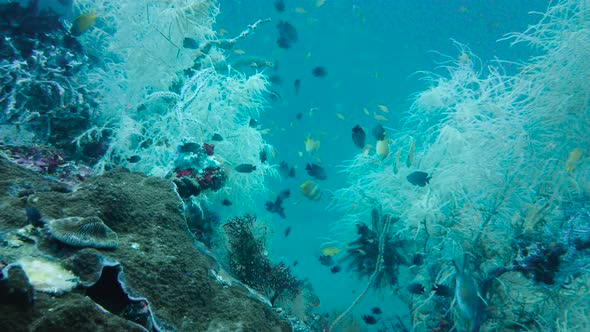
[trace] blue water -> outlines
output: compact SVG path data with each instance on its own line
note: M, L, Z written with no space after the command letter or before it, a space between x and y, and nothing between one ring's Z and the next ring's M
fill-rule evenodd
M309 278L321 300L321 311L342 311L350 304L366 284L347 272L333 274L318 262L322 244L330 237L331 224L343 217L325 209L330 199L329 191L345 187L345 180L338 167L358 153L351 140L351 128L358 124L369 130L378 122L372 116L374 111L389 119L380 123L391 130L399 127L399 120L410 105L412 94L423 90L424 84L415 73L419 71L443 72L436 67L444 58L441 54L457 58L458 52L453 40L468 46L484 64L496 58L519 62L531 56L530 51L521 47L511 47L507 41L497 42L508 33L525 30L529 24L536 23L540 17L529 12L544 12L550 2L543 0L512 1L408 0L396 1L328 0L320 7L315 7L315 1L285 1L286 10L279 14L270 1L238 1L222 0L219 4L222 13L217 17L216 30L226 29L228 36L233 36L258 19L271 18L271 22L263 24L254 34L238 43L235 48L249 54L278 61L277 71L268 70L269 75L278 74L282 80L281 84L270 87L283 98L271 104L261 121L262 127L271 130L264 138L278 150L276 162L284 160L297 166L298 178L271 182L271 189L277 192L288 187L294 194L285 206L286 220L275 215L276 231L272 240L271 255L277 260L299 263L293 270L299 278ZM320 202L308 201L298 193L299 184L309 179L304 169L307 162L317 162L327 169L328 179L319 183L326 190ZM405 312L386 290L379 294L370 294L356 309L357 314L377 305L386 307L389 314ZM285 19L297 28L299 40L288 50L277 47L276 23ZM321 147L315 155L305 153L303 141L308 134L321 141ZM311 70L316 66L324 66L329 74L323 78L312 77ZM292 85L295 79L301 79L301 91L297 96ZM377 111L377 105L385 105L390 112L384 113ZM286 239L283 232L288 226L293 229ZM309 108L319 108L313 116L309 116ZM296 120L296 114L302 112L302 120ZM363 108L367 108L371 116L363 114ZM306 13L298 13L296 7L304 9ZM345 120L339 119L335 114L341 114Z

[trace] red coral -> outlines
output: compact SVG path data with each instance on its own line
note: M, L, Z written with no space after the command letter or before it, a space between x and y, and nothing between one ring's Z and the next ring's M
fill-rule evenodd
M203 143L202 147L205 152L208 156L213 156L214 152L215 145L206 143Z
M193 174L193 170L191 169L184 170L182 169L176 169L175 171L177 179L178 178L184 177L186 176L191 177Z

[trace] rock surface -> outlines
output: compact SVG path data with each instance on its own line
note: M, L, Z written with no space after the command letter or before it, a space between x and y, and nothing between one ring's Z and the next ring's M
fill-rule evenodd
M194 331L223 330L265 331L291 331L289 324L281 320L269 306L245 294L243 289L222 286L211 277L210 270L214 265L213 260L198 249L182 215L182 203L169 181L117 169L98 177L87 180L71 193L52 190L54 181L22 168L0 157L0 259L11 264L24 255L50 256L60 260L67 267L69 259L82 249L65 245L57 241L44 238L42 229L36 231L40 240L36 244L24 237L21 242L1 240L27 225L26 207L36 207L45 220L72 217L98 217L119 236L119 247L115 250L96 250L102 254L119 263L123 272L127 289L148 301L160 330ZM71 293L58 297L36 293L34 306L19 314L9 305L0 304L0 331L41 330L55 326L77 326L69 306L95 313L96 304L85 295L87 288L79 287ZM124 320L130 327L113 329L119 318L116 313L106 313L92 322L97 325L90 329L82 327L78 330L108 331L113 330L132 330L139 326ZM14 326L14 317L20 322Z

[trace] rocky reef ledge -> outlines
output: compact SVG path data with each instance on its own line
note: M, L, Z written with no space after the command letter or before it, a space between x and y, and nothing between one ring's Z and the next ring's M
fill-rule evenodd
M0 331L290 331L291 327L262 298L227 275L215 260L191 235L182 214L182 202L169 181L117 169L100 176L86 179L78 184L68 185L26 169L0 157L0 305Z

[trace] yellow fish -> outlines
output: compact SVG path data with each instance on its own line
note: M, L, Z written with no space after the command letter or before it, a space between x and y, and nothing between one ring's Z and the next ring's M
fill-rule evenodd
M311 153L319 149L320 147L320 141L316 141L311 138L311 136L307 136L304 142L306 149L307 152Z
M383 159L385 159L389 154L389 147L388 140L386 139L382 140L378 140L376 144L376 153Z
M295 10L296 13L299 14L306 14L307 12L307 10L301 7L296 7Z
M327 247L323 249L322 250L322 254L325 256L333 256L339 253L340 251L341 250L336 247L332 246L331 247Z
M377 105L378 109L383 112L386 113L390 112L389 111L387 107L388 106L383 105L379 104L381 105Z
M238 55L242 55L246 53L244 50L240 49L237 49L233 51L233 53Z
M566 162L566 173L569 174L574 170L575 170L577 164L581 158L582 156L582 150L578 148L574 148L569 154L569 156Z
M368 116L370 116L370 113L368 109L367 108L363 108L363 113Z
M338 113L337 112L336 117L341 120L345 120L345 118L342 114Z
M95 24L95 20L98 16L91 12L90 13L82 14L75 18L70 31L72 35L76 37L80 36Z
M312 181L307 181L301 185L300 188L301 193L307 198L314 201L318 201L320 200L322 195L321 190L318 184Z

